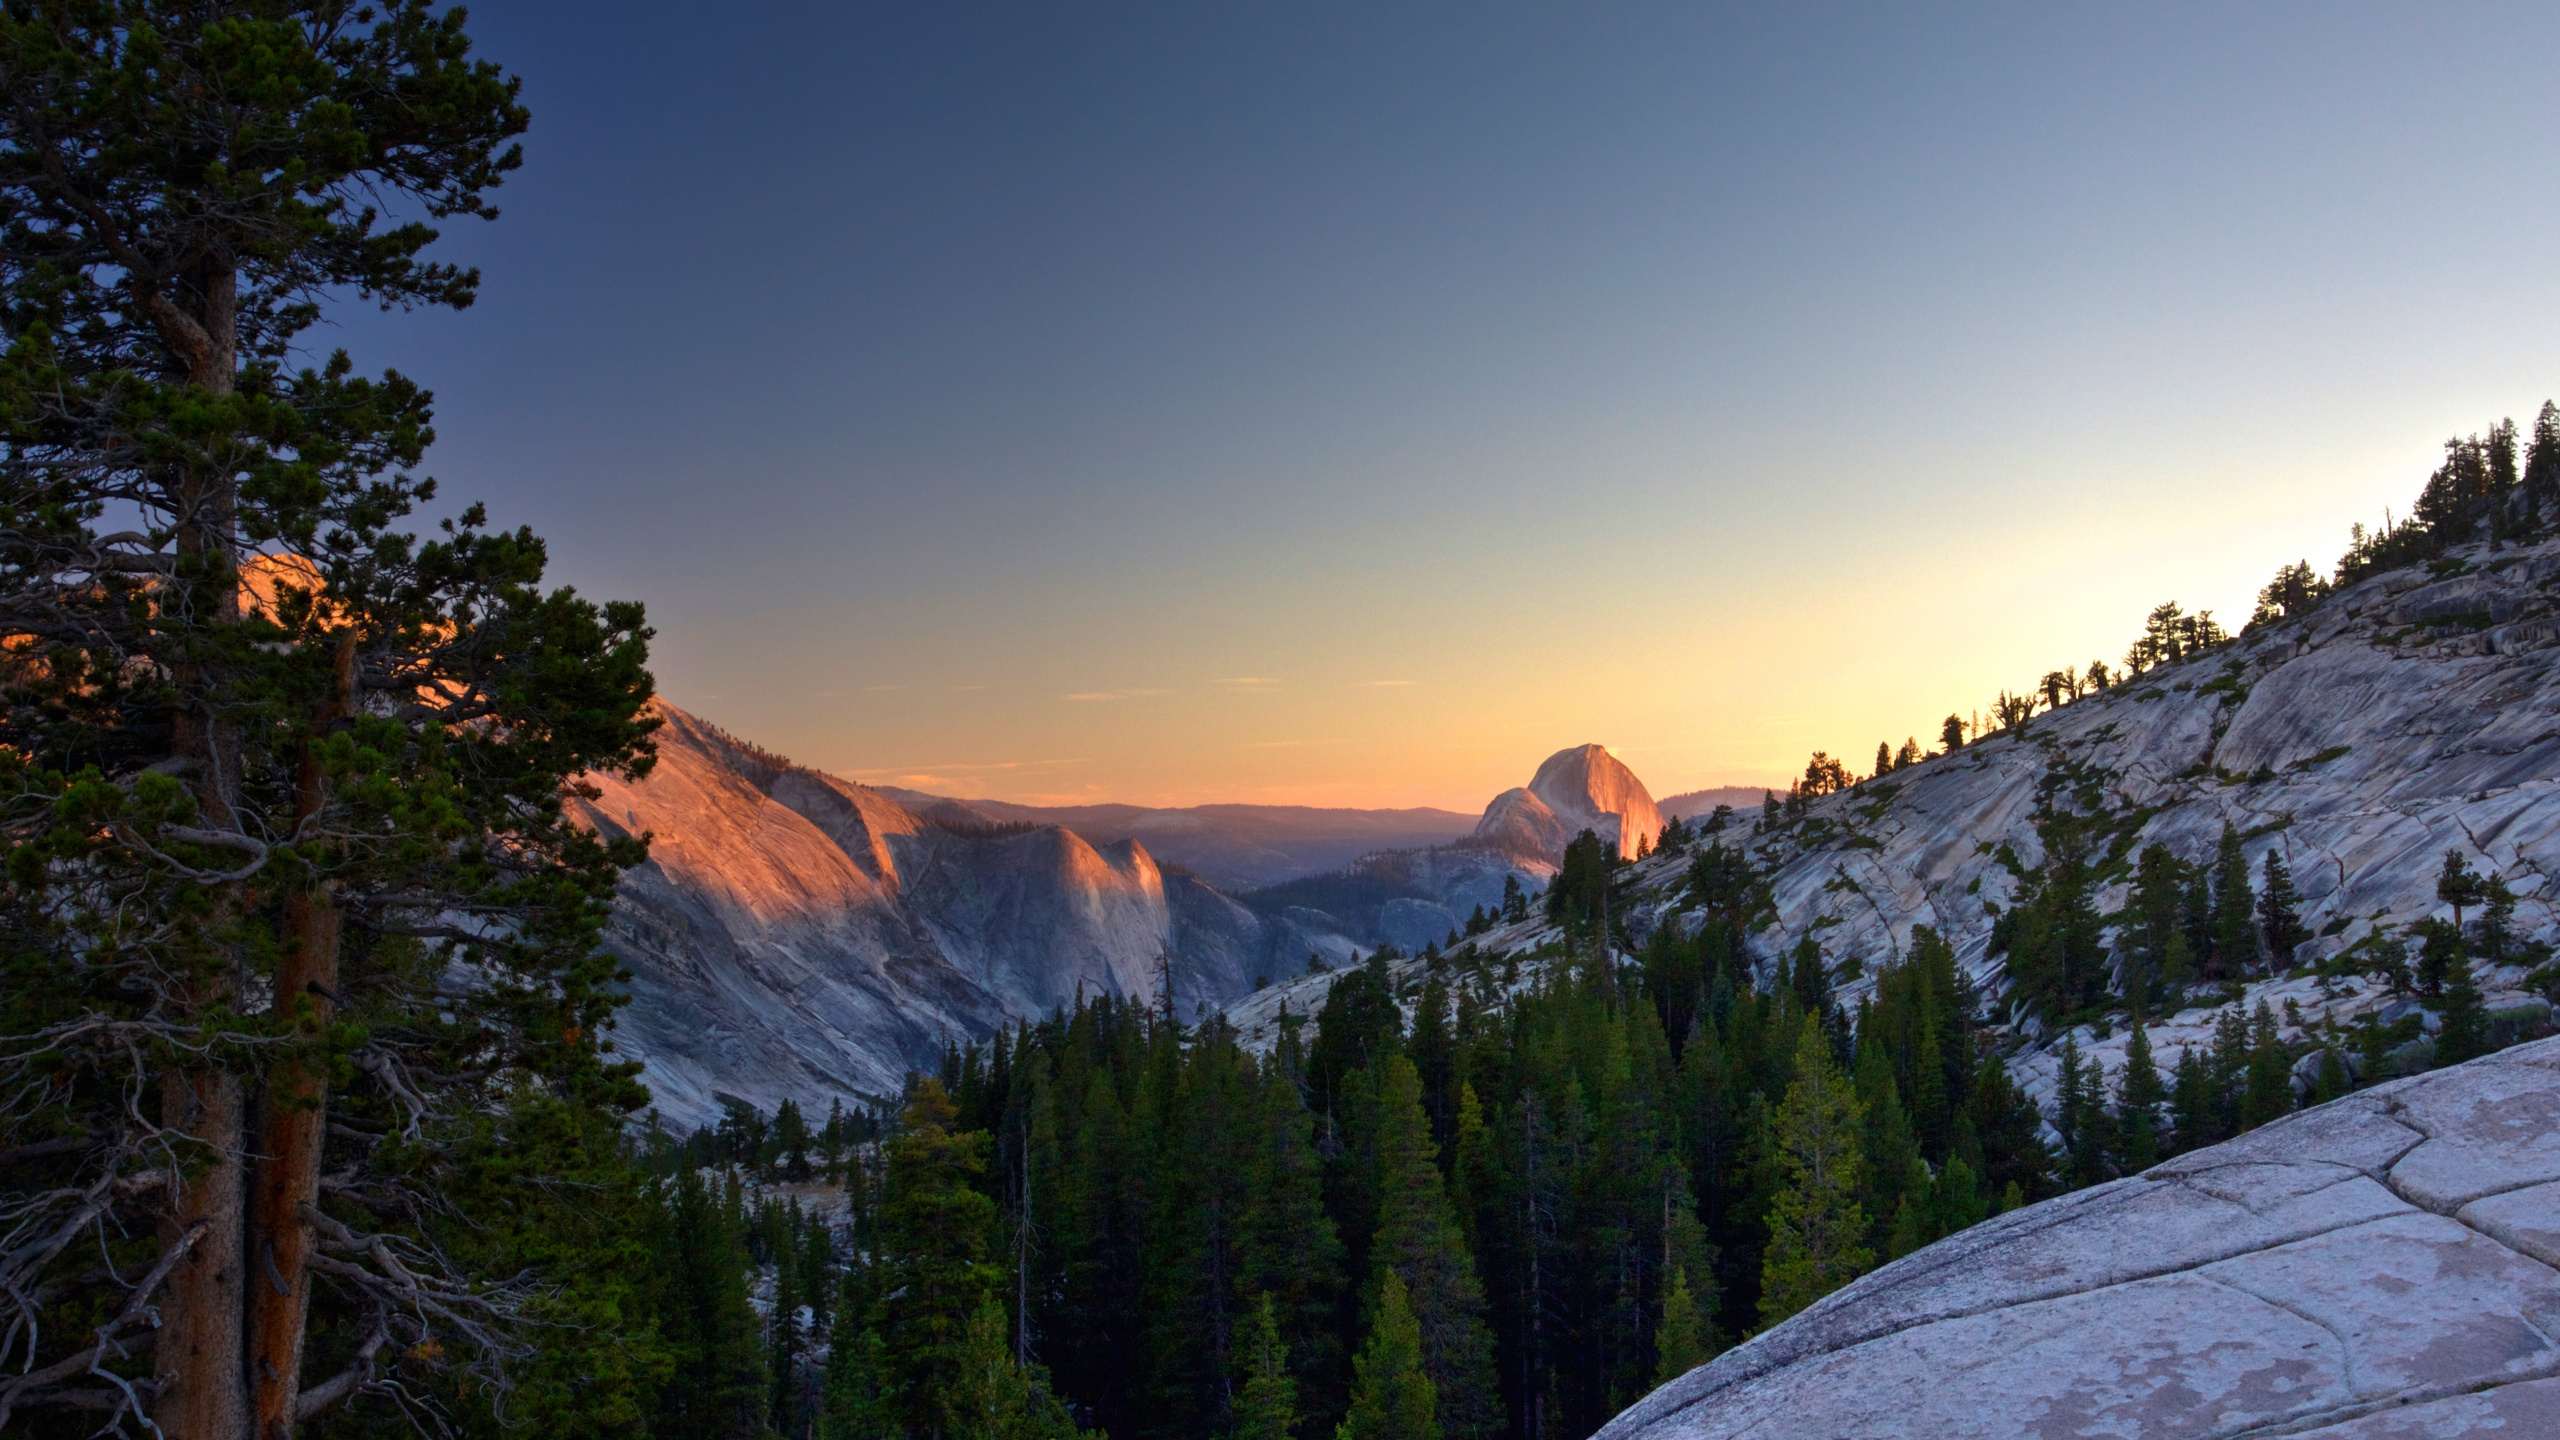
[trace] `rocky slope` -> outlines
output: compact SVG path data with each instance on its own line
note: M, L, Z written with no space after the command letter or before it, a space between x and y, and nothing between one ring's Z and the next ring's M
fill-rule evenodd
M2044 855L2035 824L2040 798L2091 781L2140 846L2159 841L2187 860L2208 860L2225 823L2242 833L2253 878L2269 849L2280 850L2302 894L2304 922L2316 936L2295 957L2305 966L2439 911L2434 883L2448 848L2505 877L2519 898L2517 926L2546 941L2560 931L2560 706L2559 541L2528 549L2466 547L2434 565L2373 576L2296 619L2258 627L2226 647L2075 701L1983 742L1812 803L1806 822L1749 841L1772 866L1778 922L1759 937L1764 960L1811 932L1835 966L1868 972L1908 951L1915 925L1936 926L1980 985L1996 992L2003 977L1988 949L1994 919ZM2270 982L2249 995L2343 1017L2383 1001L2369 982ZM2520 1003L2521 970L2483 974L2493 1005ZM2050 1042L2020 1060L2021 1078L2038 1090L2051 1076ZM2078 1035L2113 1064L2123 1041ZM1679 924L1677 899L1660 894L1654 916ZM2097 895L2102 913L2123 904L2122 881ZM2179 1034L2154 1035L2174 1056Z
M1096 847L1062 827L963 827L925 817L875 790L781 762L670 706L654 773L638 784L606 780L584 817L600 830L653 835L651 861L625 877L608 945L633 971L632 1002L619 1019L617 1048L648 1063L647 1081L663 1114L681 1124L716 1116L722 1094L764 1106L894 1094L909 1066L932 1064L944 1043L981 1038L1009 1021L1045 1014L1084 993L1159 994L1168 955L1178 1005L1214 1005L1250 992L1262 974L1294 974L1315 950L1345 961L1356 952L1340 936L1304 933L1286 917L1259 916L1181 870L1161 867L1136 840Z
M2560 1072L2560 1039L2364 1091L2128 1178L2011 1212L1888 1265L1643 1399L1601 1431L1599 1440L1836 1440L2006 1440L2010 1437L2176 1437L2290 1435L2335 1440L2423 1440L2560 1434Z
M1748 847L1772 876L1776 920L1753 940L1764 968L1807 933L1816 938L1852 1005L1880 967L1907 953L1920 924L1946 935L1975 984L1995 999L2004 986L2001 960L1988 952L1994 920L2044 856L2036 825L2040 802L2092 785L2138 846L2158 841L2188 860L2209 860L2225 823L2242 833L2253 878L2266 851L2280 848L2300 890L2311 940L2296 957L2305 966L2441 910L2434 883L2447 848L2504 877L2519 897L2517 926L2532 939L2560 936L2560 541L2527 548L2466 546L2433 565L2373 576L2295 619L2258 627L2227 646L2038 715L2017 729L1810 803L1805 819L1763 833L1746 811L1715 839ZM2274 979L2249 986L2241 1005L2293 1003L2304 1024L2347 1017L2387 1003L2378 985L2357 978ZM1634 930L1691 923L1680 881L1686 858L1663 855L1633 869ZM2059 1038L2024 1018L2012 1072L2039 1098L2051 1094ZM2194 1009L2156 1022L2151 1036L2164 1061L2209 1034L2217 1011ZM2520 967L2484 968L2480 978L2494 1013L2548 1007L2523 991ZM1480 947L1528 954L1558 937L1533 922L1484 936ZM2080 1028L2072 1038L2111 1069L2120 1063L2125 1032ZM1311 1011L1330 979L1311 975L1288 991L1292 1011ZM1256 996L1237 1006L1238 1017L1266 1024L1276 997ZM2127 890L2121 880L2097 895L2101 912L2119 909Z

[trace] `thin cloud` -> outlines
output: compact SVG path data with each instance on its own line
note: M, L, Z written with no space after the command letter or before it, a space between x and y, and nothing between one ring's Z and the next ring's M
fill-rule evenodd
M1265 677L1243 676L1217 679L1211 682L1219 686L1243 690L1256 690L1273 688L1283 683L1276 677Z
M1360 688L1400 688L1417 686L1421 682L1405 679L1390 679L1361 682Z
M1095 691L1067 693L1060 698L1080 702L1103 702L1134 698L1161 696L1171 692L1158 688L1137 688L1114 691Z

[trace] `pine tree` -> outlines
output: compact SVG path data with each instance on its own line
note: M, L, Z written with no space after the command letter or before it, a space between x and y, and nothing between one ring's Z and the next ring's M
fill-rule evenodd
M2537 416L2528 449L2521 484L2529 502L2537 506L2548 501L2560 501L2560 406L2547 400Z
M1245 1379L1237 1400L1234 1440L1288 1440L1297 1420L1297 1387L1288 1370L1286 1346L1282 1343L1271 1296L1260 1296L1248 1326L1249 1341L1245 1353Z
M2464 947L2460 931L2454 923L2430 915L2416 927L2422 948L2414 972L2414 986L2419 994L2430 1000L2440 1000L2457 969L2464 967Z
M1482 1288L1449 1206L1413 1062L1396 1053L1375 1068L1378 1121L1372 1162L1377 1216L1370 1253L1376 1287L1383 1289L1390 1277L1404 1290L1421 1332L1424 1367L1433 1383L1438 1413L1452 1436L1491 1429L1499 1412Z
M462 12L413 0L363 7L132 0L114 5L17 7L0 18L11 106L0 166L0 296L10 320L0 367L0 598L15 662L0 723L10 957L0 1087L43 1102L11 1111L12 1133L64 1141L12 1175L1 1330L22 1338L9 1399L18 1412L97 1413L172 1435L274 1435L349 1402L383 1425L393 1407L335 1339L405 1314L402 1348L502 1378L542 1284L456 1270L464 1250L426 1242L445 1190L481 1192L460 1174L492 1097L539 1090L583 1109L621 1114L643 1102L630 1068L599 1049L617 965L597 950L617 874L645 852L577 824L574 777L645 771L646 629L640 610L542 590L545 548L531 533L491 534L480 506L454 507L446 533L424 541L398 529L423 500L433 398L412 381L308 350L313 327L358 300L392 311L471 304L478 272L426 258L443 221L487 217L527 120L513 77L472 55ZM336 1258L320 1254L324 1172L375 1203L336 1217L359 1233ZM115 1044L66 1048L36 1033L127 1036ZM465 915L464 935L429 947L411 938ZM464 1074L474 1083L395 1089L396 1077ZM420 1285L457 1300L440 1310L408 1304ZM454 1396L484 1416L504 1387ZM470 987L438 986L450 965L473 974ZM104 1255L69 1235L121 1236Z
M2172 1070L2171 1105L2175 1151L2188 1151L2212 1143L2218 1136L2214 1117L2216 1100L2205 1060L2191 1047L2182 1046L2178 1060Z
M725 1440L762 1434L766 1384L758 1321L747 1296L749 1260L742 1225L737 1221L734 1184L724 1191L705 1184L697 1171L681 1170L665 1192L656 1246L663 1286L660 1306L675 1369L660 1394L651 1433L673 1440Z
M2467 907L2478 904L2483 897L2483 887L2480 875L2470 868L2467 860L2458 848L2447 849L2437 885L2439 900L2454 907L2453 927L2457 937L2463 929L2462 911Z
M2127 1174L2139 1174L2160 1159L2159 1130L2161 1106L2167 1097L2145 1028L2137 1017L2128 1036L2124 1066L2119 1076L2118 1117L2124 1168Z
M1356 1378L1350 1412L1335 1431L1335 1440L1441 1440L1435 1386L1423 1366L1421 1331L1401 1279L1389 1270L1378 1289L1369 1336L1355 1360Z
M2290 967L2297 947L2308 937L2300 918L2300 899L2283 860L2280 847L2271 847L2265 855L2257 910L2266 948L2274 965L2280 969Z
M985 1170L986 1133L952 1133L957 1110L939 1078L925 1077L915 1081L896 1136L890 1143L881 1239L887 1271L881 1323L890 1383L900 1396L905 1425L925 1440L956 1440L973 1433L961 1408L965 1368L971 1364L972 1332L993 1292L995 1273L984 1261L996 1218L994 1202L971 1184Z
M1306 1109L1285 1051L1276 1052L1259 1077L1260 1112L1256 1154L1247 1187L1256 1200L1239 1220L1241 1281L1272 1304L1283 1345L1301 1385L1302 1403L1320 1402L1329 1391L1338 1410L1342 1345L1332 1323L1344 1291L1344 1247L1336 1225L1324 1208L1322 1165L1312 1116Z
M2257 967L2258 942L2254 919L2255 906L2241 841L2237 833L2226 822L2219 841L2214 871L2213 910L2213 975L2231 981L2247 976Z
M2282 1042L2273 1009L2261 999L2250 1023L2250 1042L2245 1065L2245 1088L2240 1104L2239 1129L2245 1131L2287 1114L2295 1107L2291 1084L2291 1056Z
M2458 956L2450 960L2448 981L2444 987L2440 1029L2436 1037L2436 1060L2439 1065L2457 1064L2489 1052L2490 1046L2483 998L2473 976L2471 963Z
M876 1326L868 1326L837 1336L830 1350L817 1432L819 1440L897 1440L901 1433L891 1396L887 1392L885 1348Z
M1712 1332L1690 1290L1685 1268L1675 1268L1663 1304L1663 1310L1656 1338L1657 1361L1651 1383L1659 1388L1713 1357Z
M1009 1351L1007 1318L1001 1301L989 1294L973 1314L941 1395L934 1397L933 1408L950 1418L951 1429L921 1432L942 1440L1096 1440L1078 1429L1062 1403L1050 1392L1044 1372L1018 1364Z
M1794 1051L1795 1075L1776 1118L1774 1135L1784 1185L1771 1205L1759 1308L1762 1325L1775 1325L1864 1272L1874 1258L1862 1243L1868 1222L1856 1199L1860 1183L1861 1115L1851 1084L1835 1072L1828 1042L1814 1017L1806 1016Z

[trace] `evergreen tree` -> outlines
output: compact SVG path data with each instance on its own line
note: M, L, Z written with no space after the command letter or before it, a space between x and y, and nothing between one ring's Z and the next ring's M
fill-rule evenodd
M1335 1431L1335 1440L1441 1440L1435 1387L1423 1365L1421 1332L1400 1277L1390 1270L1379 1285L1369 1336L1355 1360L1356 1378L1350 1412Z
M2515 895L2501 876L2490 875L2481 882L2478 893L2482 913L2473 923L2468 939L2473 953L2491 964L2505 963L2518 951L2519 943L2514 925Z
M866 1325L855 1331L838 1336L829 1353L818 1432L819 1440L897 1440L901 1433L892 1399L887 1390L885 1347L876 1326Z
M0 1329L25 1341L7 1363L17 1413L108 1414L172 1436L278 1434L342 1404L392 1424L370 1349L330 1343L400 1314L409 1375L478 1367L492 1384L448 1389L476 1417L492 1413L541 1284L458 1270L467 1249L430 1241L445 1191L489 1195L456 1165L489 1162L482 1122L524 1090L618 1117L643 1102L632 1073L600 1050L618 966L597 949L617 874L645 852L579 826L575 776L645 771L646 628L639 610L542 590L545 548L530 532L492 535L475 505L426 542L397 529L426 498L432 396L401 375L361 376L342 352L304 363L312 327L358 299L391 310L470 305L478 273L425 257L444 220L485 217L528 119L511 76L472 56L463 13L414 0L372 6L130 0L126 4L16 6L0 17L10 107L0 164L0 285L9 342L0 359L0 599L14 662L0 720L9 949L0 1084L19 1097L9 1139L38 1134L52 1146L12 1173ZM338 1256L321 1255L322 1217L356 1232ZM399 1076L473 1076L413 1092ZM120 1037L67 1047L37 1034Z
M995 1205L972 1184L984 1172L987 1137L983 1132L952 1133L957 1110L939 1078L916 1079L889 1152L881 1230L887 1270L881 1325L888 1378L904 1423L918 1440L958 1440L971 1434L972 1417L961 1408L973 1378L965 1373L976 1360L972 1332L992 1294L995 1274L985 1259L996 1216Z
M2179 1059L2173 1068L2171 1088L2171 1107L2176 1151L2187 1151L2212 1143L2215 1137L2215 1099L2205 1060L2191 1047L2181 1047Z
M1962 748L1965 742L1966 723L1961 715L1951 714L1942 722L1941 737L1941 747L1944 752L1951 754Z
M1772 1204L1768 1221L1770 1236L1763 1263L1760 1320L1773 1326L1863 1273L1874 1257L1862 1242L1868 1223L1856 1199L1860 1183L1861 1116L1853 1089L1834 1069L1828 1043L1812 1016L1805 1017L1794 1053L1795 1075L1776 1118L1774 1140L1784 1184Z
M1433 1384L1438 1414L1452 1436L1491 1429L1499 1413L1482 1288L1448 1204L1436 1151L1421 1105L1418 1075L1410 1059L1396 1053L1376 1068L1378 1121L1372 1162L1378 1213L1369 1255L1381 1291L1391 1277L1405 1294L1421 1335L1424 1367Z
M1006 1315L1001 1301L989 1294L973 1314L945 1387L933 1407L949 1417L950 1430L920 1432L956 1440L1088 1440L1050 1389L1043 1371L1018 1364L1009 1350Z
M2251 890L2241 839L2227 823L2223 826L2214 868L2211 966L2208 973L2214 978L2233 980L2245 977L2255 969L2258 958L2258 939L2254 921L2255 897Z
M1690 1290L1685 1268L1675 1268L1666 1294L1656 1340L1658 1358L1651 1383L1658 1388L1713 1357L1712 1332Z
M2139 1174L2160 1159L2159 1129L2161 1107L2168 1095L2158 1072L2143 1022L2135 1018L2128 1037L2125 1062L2119 1077L2118 1120L2123 1166L2127 1174Z
M2453 929L2458 938L2463 928L2462 914L2465 908L2479 903L2484 895L2481 876L2470 868L2467 860L2458 848L2447 850L2437 886L2439 900L2454 907Z
M2530 503L2538 506L2546 502L2560 501L2560 406L2547 399L2535 422L2520 483Z
M2454 923L2432 916L2421 921L2416 929L2422 947L2414 972L2414 987L2419 994L2430 1000L2440 1000L2457 969L2465 966L2461 933Z
M2453 1065L2489 1052L2490 1047L2484 1003L2468 961L2456 955L2449 963L2449 977L2444 987L2440 1029L2436 1037L2436 1062L2440 1065Z
M2295 1107L2291 1084L2291 1056L2281 1040L2273 1009L2261 999L2251 1021L2249 1047L2245 1064L2245 1090L2241 1098L2238 1129L2244 1131L2289 1113Z
M665 1194L656 1247L663 1286L664 1332L674 1369L660 1393L650 1431L669 1440L725 1440L762 1434L767 1384L757 1318L748 1300L749 1257L733 1181L723 1189L706 1185L697 1171L680 1170Z
M812 1138L801 1109L793 1099L785 1098L777 1109L773 1125L771 1143L781 1179L795 1182L807 1182L813 1174L809 1159Z
M2300 917L2300 899L2283 860L2280 847L2271 847L2265 855L2257 911L2266 949L2275 967L2280 969L2290 967L2297 947L2309 937Z
M1286 1346L1282 1342L1271 1297L1267 1293L1259 1299L1250 1322L1248 1346L1245 1351L1245 1379L1237 1401L1234 1440L1288 1440L1297 1420L1297 1387L1288 1370Z

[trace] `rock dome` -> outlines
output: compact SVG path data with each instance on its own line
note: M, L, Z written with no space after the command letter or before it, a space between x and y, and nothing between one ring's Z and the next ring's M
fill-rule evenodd
M2125 1179L2008 1213L1880 1269L1774 1329L1667 1384L1602 1429L1603 1440L2080 1440L2192 1440L2268 1436L2353 1440L2560 1437L2560 1083L2560 1039L2362 1091Z
M1664 819L1642 782L1600 744L1588 744L1561 750L1542 763L1528 786L1503 792L1488 807L1474 837L1511 852L1553 861L1580 830L1589 829L1617 845L1622 855L1631 858L1660 835Z

